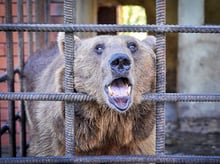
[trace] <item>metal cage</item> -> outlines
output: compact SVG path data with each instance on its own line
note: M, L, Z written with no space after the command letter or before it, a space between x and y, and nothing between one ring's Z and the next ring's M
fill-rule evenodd
M6 3L7 12L6 17L6 24L0 24L0 31L6 31L6 40L8 44L7 48L9 53L7 55L7 73L0 76L0 81L7 80L9 91L0 93L0 100L8 100L9 104L9 119L7 123L1 127L1 134L8 130L10 131L10 155L13 157L7 158L0 158L0 163L63 163L72 163L77 162L81 163L102 162L122 162L126 163L135 162L141 162L146 163L150 162L159 163L220 163L220 156L194 156L165 155L165 119L164 106L166 101L175 102L179 101L186 102L194 101L201 102L220 102L220 94L193 94L171 93L166 93L166 89L165 85L166 81L166 33L220 33L220 26L198 26L166 25L166 0L156 0L156 24L152 25L106 25L76 24L75 12L76 4L75 0L64 0L64 24L19 24L12 24L11 18L10 3L12 1L7 0ZM67 75L73 74L73 65L74 53L73 46L74 42L72 37L75 32L152 32L156 33L156 53L157 57L156 66L156 94L143 94L143 101L156 101L156 154L151 156L145 155L138 156L136 155L98 156L74 156L74 138L70 137L74 132L72 130L74 126L74 112L72 112L74 105L73 101L91 101L95 99L85 94L79 93L72 93L74 89L72 83L74 76L65 76L65 93L59 93L55 94L49 93L34 93L14 92L13 84L14 82L14 73L22 74L24 57L22 55L23 48L21 43L19 52L21 61L18 69L14 70L13 58L10 45L12 41L12 32L17 30L20 34L25 31L32 32L55 32L62 31L66 32L65 42L66 40L65 59L65 74ZM14 101L16 100L21 101L21 113L22 131L21 152L22 156L26 155L25 125L24 100L61 101L65 101L66 128L66 156L60 157L21 157L15 158L16 149L15 136L15 120L19 117L16 117L14 108L15 106ZM21 41L22 43L22 35L20 35ZM22 77L20 83L22 84Z

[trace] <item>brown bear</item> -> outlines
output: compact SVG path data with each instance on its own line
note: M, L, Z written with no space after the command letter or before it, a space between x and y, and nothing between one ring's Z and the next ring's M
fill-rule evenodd
M154 51L155 41L155 37L149 35L145 40L141 41L133 37L124 35L112 36L103 35L85 39L75 38L74 83L76 92L80 92L88 94L96 99L95 101L78 103L75 112L75 155L111 155L146 154L151 155L155 153L155 104L152 102L141 102L142 94L155 92L155 55ZM65 119L64 102L60 101L26 101L27 106L26 111L29 128L30 140L29 154L32 156L60 156L65 155ZM58 46L38 52L29 58L25 66L24 72L25 80L25 92L64 92L64 32L58 33Z

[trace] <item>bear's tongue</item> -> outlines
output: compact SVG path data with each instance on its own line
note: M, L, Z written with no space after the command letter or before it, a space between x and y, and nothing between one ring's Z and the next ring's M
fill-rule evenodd
M124 96L130 96L131 88L131 86L127 85L129 84L124 81L122 80L124 79L116 79L118 80L114 80L108 88L110 96L118 97L119 95L119 97Z
M118 80L114 80L111 84L111 85L108 86L109 95L111 99L110 101L119 109L122 111L126 110L128 106L130 101L131 87L130 85L129 87L127 80L121 79L116 79Z

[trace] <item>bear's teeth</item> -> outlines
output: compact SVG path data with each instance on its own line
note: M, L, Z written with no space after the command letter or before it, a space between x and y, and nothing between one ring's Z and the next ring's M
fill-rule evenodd
M108 86L108 88L110 96L113 96L114 94L114 93L111 88L111 86Z
M131 90L131 86L128 86L127 95L130 96Z

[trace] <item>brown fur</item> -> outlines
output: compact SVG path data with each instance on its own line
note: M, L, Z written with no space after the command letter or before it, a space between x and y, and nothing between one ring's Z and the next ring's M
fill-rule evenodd
M99 36L93 38L82 40L76 39L75 56L74 81L77 92L83 92L96 98L96 102L84 102L79 104L75 111L75 142L77 155L97 155L120 154L154 154L155 150L155 111L154 104L150 102L141 102L141 94L149 92L154 92L155 78L155 55L152 49L152 45L154 45L155 40L151 36L144 41L139 40L129 36ZM29 151L31 156L49 156L53 155L58 156L65 154L65 132L64 124L65 120L64 111L64 102L56 101L28 101L26 111L28 120L30 136L30 146ZM31 92L64 92L63 82L64 80L64 65L63 44L64 34L60 33L58 39L58 45L59 52L51 50L57 52L50 56L48 50L41 53L45 55L36 54L29 59L25 67L26 91ZM111 56L116 53L125 53L131 60L131 68L128 75L132 82L133 86L131 104L126 112L119 112L109 104L107 96L104 91L104 86L113 78L108 62ZM136 52L132 54L128 48L126 43L131 42L135 42L138 48ZM97 54L93 48L98 44L104 44L105 48L102 54ZM44 61L44 64L39 64Z

